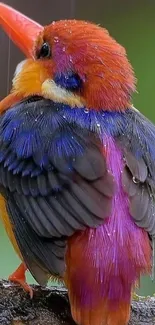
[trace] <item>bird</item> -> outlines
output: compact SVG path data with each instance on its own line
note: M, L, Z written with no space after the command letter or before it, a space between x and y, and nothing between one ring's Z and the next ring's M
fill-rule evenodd
M125 325L129 323L131 301L133 292L142 275L151 274L154 270L155 204L155 125L133 106L133 95L136 91L136 76L127 56L125 48L114 39L105 28L92 22L73 19L54 21L47 26L43 26L11 7L0 2L0 25L26 57L17 65L12 82L11 92L0 103L0 205L1 217L9 237L22 263L11 278L22 285L32 296L32 292L25 279L25 271L29 270L39 284L46 285L50 278L57 279L67 286L73 320L80 325Z

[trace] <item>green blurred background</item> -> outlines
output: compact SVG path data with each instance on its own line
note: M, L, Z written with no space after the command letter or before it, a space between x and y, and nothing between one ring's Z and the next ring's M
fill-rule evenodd
M52 0L38 0L30 1L10 0L4 2L13 6L17 9L37 20L42 24L46 24L53 20L65 18L76 18L90 20L99 23L108 29L112 36L116 38L126 49L130 60L134 68L138 81L137 88L138 92L133 99L135 107L140 110L155 123L155 1L151 0L104 0L97 0L92 2L87 0ZM9 45L7 36L0 30L1 57L0 66L0 98L5 97L12 78L13 72L17 63L22 59L22 54L15 48L13 44ZM6 236L3 226L0 223L0 278L7 278L10 273L19 265L19 260ZM140 294L145 295L152 295L155 291L155 282L152 282L150 278L143 278L141 284ZM30 283L34 282L33 278L28 273L28 280Z

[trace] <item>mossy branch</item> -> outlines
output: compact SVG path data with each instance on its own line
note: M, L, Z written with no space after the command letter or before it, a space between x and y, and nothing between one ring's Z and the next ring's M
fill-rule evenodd
M2 280L0 283L0 324L3 325L45 325L76 325L71 316L67 293L66 289L57 287L47 288L43 288L39 286L33 286L34 290L34 296L32 300L30 299L29 295L24 292L19 286L11 283L7 281ZM130 325L144 325L148 324L152 325L155 324L155 297L148 297L146 298L140 297L133 301L131 308L131 316Z

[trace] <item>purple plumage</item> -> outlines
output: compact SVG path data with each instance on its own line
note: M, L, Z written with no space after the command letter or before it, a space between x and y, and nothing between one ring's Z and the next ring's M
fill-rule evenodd
M146 231L136 225L131 216L129 210L129 199L123 188L122 176L123 176L125 164L121 150L113 139L109 137L104 137L103 153L106 157L108 172L113 174L116 185L115 192L112 202L112 209L111 213L104 223L96 229L88 229L84 232L80 232L71 238L67 256L67 284L69 288L70 298L72 301L72 310L73 314L80 324L100 324L117 325L126 324L129 316L131 293L137 281L139 282L140 274L148 272L151 267L151 250L149 240Z

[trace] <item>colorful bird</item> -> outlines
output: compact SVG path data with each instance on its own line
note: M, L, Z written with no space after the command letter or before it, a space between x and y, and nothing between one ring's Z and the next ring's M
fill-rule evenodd
M17 66L13 80L11 93L0 104L0 167L1 215L7 232L23 263L11 278L20 283L29 291L24 276L27 267L38 283L45 285L51 276L63 280L68 289L72 315L78 325L127 325L130 315L130 305L132 293L141 275L151 273L152 265L152 250L155 231L155 126L132 106L132 96L136 88L134 72L127 58L125 50L109 34L106 30L89 22L73 20L65 20L54 22L47 26L43 27L10 7L0 3L0 23L9 36L24 53L27 58Z

